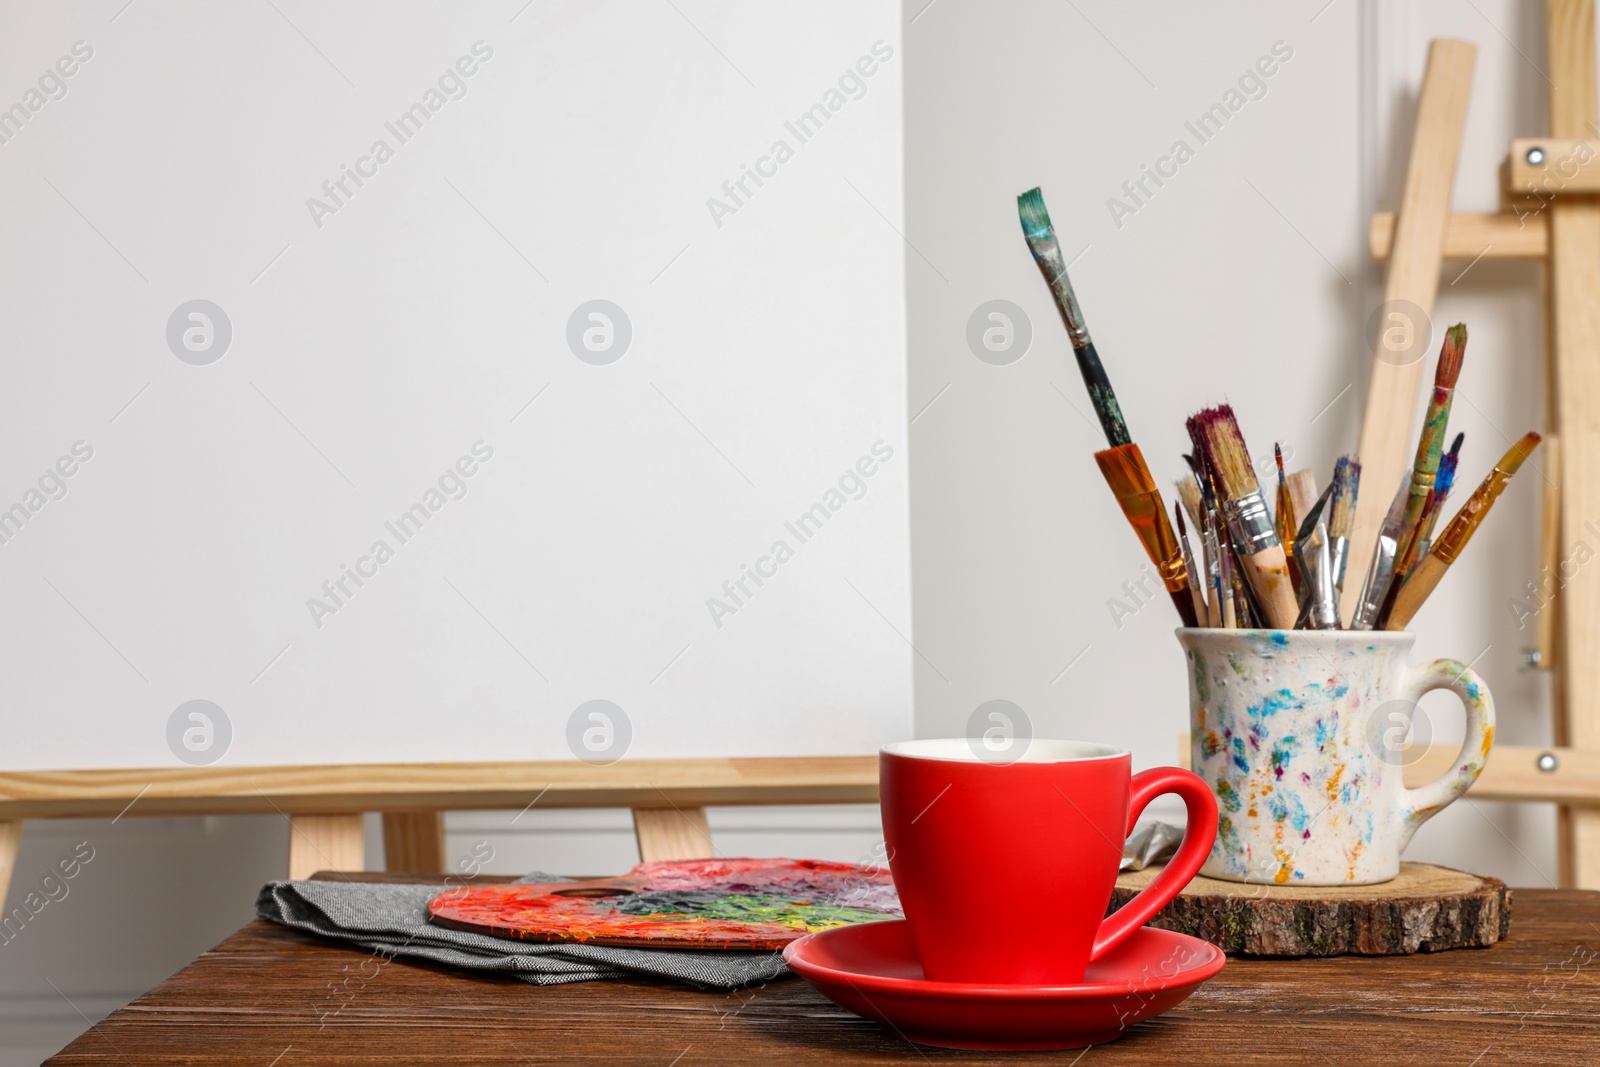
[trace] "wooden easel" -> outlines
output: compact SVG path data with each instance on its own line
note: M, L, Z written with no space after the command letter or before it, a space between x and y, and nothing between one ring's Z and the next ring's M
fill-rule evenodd
M838 804L878 802L877 756L675 760L624 760L603 768L572 761L510 763L218 768L0 773L0 901L10 881L25 819L37 818L236 814L280 814L289 822L289 878L303 878L318 870L363 870L364 864L363 813L383 811L386 865L389 869L442 874L446 869L442 813L448 810L604 807L631 807L641 856L644 861L696 858L714 854L705 814L706 805Z
M1390 261L1384 300L1409 300L1431 315L1442 260L1533 259L1543 261L1548 313L1546 442L1541 465L1547 475L1540 571L1572 558L1580 542L1595 540L1584 523L1600 520L1600 418L1595 413L1600 387L1600 101L1596 101L1595 0L1547 0L1550 137L1515 139L1505 166L1502 213L1450 214L1449 203L1476 49L1464 42L1437 40L1430 47L1400 211L1373 217L1370 236L1373 257ZM1600 568L1578 567L1539 620L1537 663L1556 673L1555 749L1496 748L1489 768L1474 789L1474 796L1558 801L1561 885L1600 889L1600 649ZM1365 474L1391 480L1388 486L1363 484L1355 538L1366 553L1413 445L1411 426L1422 361L1403 367L1375 353L1359 449ZM1424 763L1441 764L1450 754L1430 752Z

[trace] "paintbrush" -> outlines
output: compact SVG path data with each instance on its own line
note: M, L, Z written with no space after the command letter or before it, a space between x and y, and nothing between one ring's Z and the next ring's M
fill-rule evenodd
M1274 455L1278 478L1274 517L1275 529L1287 557L1293 560L1293 543L1297 527L1294 504L1289 490L1280 444L1274 443ZM1290 566L1291 584L1298 600L1300 593L1300 576L1298 568Z
M1195 544L1200 545L1199 569L1190 573L1189 580L1191 589L1204 589L1202 600L1206 607L1202 618L1206 625L1217 627L1222 624L1222 609L1216 597L1216 574L1218 570L1218 560L1205 531L1211 526L1206 521L1206 511L1200 490L1200 465L1190 453L1184 453L1184 461L1194 473L1186 478L1178 478L1178 498L1189 517L1189 522L1195 529Z
M1407 625L1463 550L1509 481L1541 441L1541 434L1529 432L1506 452L1433 544L1428 555L1419 562L1402 586L1382 627L1387 630L1401 630Z
M1196 625L1185 565L1158 489L1137 446L1132 444L1115 395L1088 332L1067 272L1066 263L1038 187L1018 196L1018 210L1025 238L1066 326L1084 382L1110 448L1095 455L1097 463L1165 585L1186 627Z
M1217 482L1209 463L1206 440L1196 424L1188 427L1195 452L1183 456L1194 471L1196 479L1203 487L1203 504L1207 517L1208 527L1217 533L1216 558L1222 578L1224 590L1231 602L1233 623L1224 623L1229 626L1247 627L1254 626L1251 593L1247 583L1242 576L1239 560L1218 505Z
M1308 512L1296 535L1295 562L1300 569L1302 594L1296 618L1296 628L1325 630L1339 628L1337 593L1333 578L1332 555L1326 515L1335 488L1331 484Z
M1208 617L1208 607L1202 590L1200 578L1201 574L1191 549L1184 518L1184 511L1182 505L1174 504L1177 536L1185 566L1190 576L1189 591L1198 624L1204 625Z
M1236 592L1237 586L1237 576L1234 570L1234 559L1226 544L1222 544L1219 554L1220 561L1218 583L1220 604L1221 626L1228 629L1239 628L1237 614L1239 599Z
M1387 619L1401 589L1417 563L1425 557L1430 549L1433 529L1441 512L1453 480L1461 444L1465 434L1458 434L1451 450L1441 458L1436 475L1434 487L1430 491L1415 533L1409 544L1400 549L1404 554L1396 559L1386 601L1378 616L1381 621Z
M1066 262L1049 217L1039 188L1035 187L1017 197L1018 211L1026 241L1049 289L1068 332L1081 375L1109 445L1113 447L1129 444L1131 440L1116 397L1089 333L1068 275Z
M1191 523L1195 528L1198 537L1204 526L1201 510L1202 503L1200 485L1196 475L1191 477L1176 479L1175 484L1178 497Z
M1437 473L1435 487L1424 510L1413 555L1418 560L1426 557L1431 547L1433 530L1451 491L1459 460L1459 453L1464 440L1464 433L1458 433L1450 449L1442 458Z
M1403 479L1381 526L1368 572L1350 626L1353 630L1371 630L1381 615L1392 583L1402 519L1410 491L1408 482Z
M1185 563L1159 492L1137 445L1129 443L1095 453L1095 459L1124 513L1147 552L1180 615L1184 626L1193 628L1199 625L1188 589L1188 574Z
M1455 386L1461 370L1467 336L1466 325L1458 323L1447 330L1436 368L1435 380L1410 477L1408 497L1401 524L1397 561L1404 561L1409 557L1429 494L1433 489L1447 431L1447 425ZM1404 573L1397 569L1391 579L1391 584Z
M1328 526L1333 578L1336 589L1342 594L1350 541L1359 489L1361 464L1344 455L1336 461Z
M1225 587L1231 591L1231 584L1224 583L1222 566L1223 554L1223 540L1219 531L1220 522L1214 506L1214 495L1209 483L1198 473L1195 481L1202 494L1202 541L1205 554L1207 588L1210 594L1208 598L1208 614L1209 624L1214 627L1223 627L1223 595Z
M1203 439L1205 468L1216 481L1217 494L1242 573L1257 597L1264 625L1279 629L1293 628L1298 612L1286 558L1252 467L1249 454L1230 406L1224 405L1200 412L1189 420L1190 435Z

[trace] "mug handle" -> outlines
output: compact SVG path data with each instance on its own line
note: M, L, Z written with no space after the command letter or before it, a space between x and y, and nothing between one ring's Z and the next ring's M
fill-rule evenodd
M1450 689L1464 704L1466 723L1465 736L1452 770L1427 785L1403 791L1400 811L1401 825L1400 850L1404 849L1417 828L1439 811L1465 793L1478 777L1486 762L1494 738L1495 716L1493 699L1482 677L1469 666L1452 659L1437 659L1423 666L1412 668L1407 676L1402 698L1415 705L1424 693L1439 689Z
M1142 926L1173 899L1196 875L1209 856L1218 828L1218 807L1211 789L1197 774L1174 767L1158 767L1133 774L1130 784L1130 811L1124 836L1131 833L1144 809L1155 797L1169 792L1178 794L1185 802L1188 819L1183 839L1175 855L1153 881L1101 924L1090 957L1091 961L1098 959Z

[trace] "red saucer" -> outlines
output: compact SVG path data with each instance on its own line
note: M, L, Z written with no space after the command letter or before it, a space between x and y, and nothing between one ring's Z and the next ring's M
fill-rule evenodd
M1132 1025L1174 1007L1222 969L1225 954L1210 943L1178 933L1143 927L1089 967L1083 983L1063 986L996 985L929 981L924 978L904 919L844 926L803 936L783 950L786 963L832 1001L885 1027L889 1032L913 1042L950 1048L996 1050L1053 1050L1097 1044L1119 1037Z

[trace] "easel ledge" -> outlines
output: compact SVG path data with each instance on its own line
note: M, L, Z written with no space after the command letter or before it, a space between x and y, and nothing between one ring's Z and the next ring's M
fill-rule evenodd
M536 801L539 807L650 807L761 804L869 803L877 802L877 755L839 757L626 760L602 767L570 761L433 764L164 768L158 769L0 772L0 819L153 815L282 814L520 808Z
M693 809L708 806L829 804L875 804L879 800L877 755L831 757L626 760L604 767L567 761L483 763L173 768L120 770L0 772L0 823L42 818L251 814L308 815L429 813L452 810L567 808ZM1476 799L1555 801L1600 806L1600 755L1569 749L1498 745L1471 795ZM1406 784L1415 786L1443 772L1458 754L1455 745L1435 745L1407 759ZM1187 734L1180 737L1180 763L1187 766ZM1540 769L1540 759L1557 758L1550 770Z
M315 870L364 870L363 814L383 812L387 864L391 869L444 873L443 812L449 810L600 807L632 808L642 858L648 861L713 855L704 806L876 803L878 799L878 756L662 760L625 760L603 767L570 761L438 764L399 764L0 772L0 900L8 885L24 820L40 818L252 814L280 814L290 820L290 878L306 877Z

